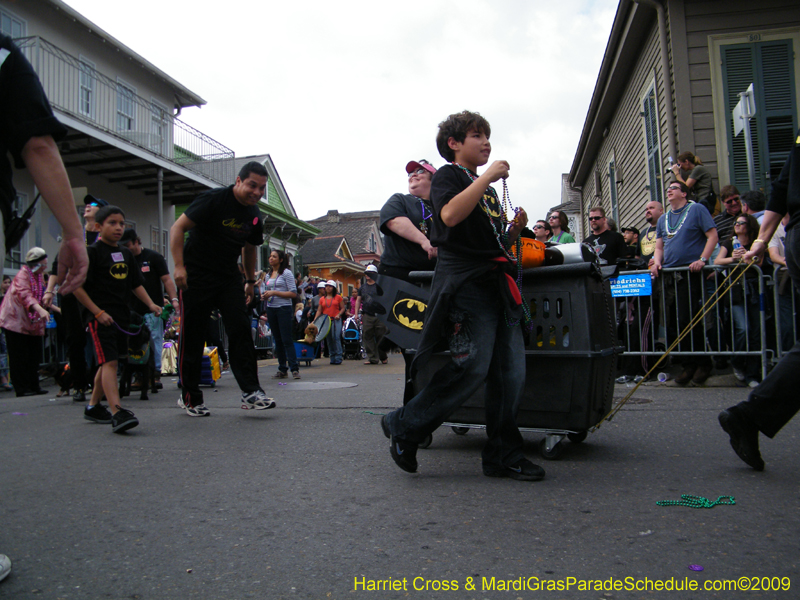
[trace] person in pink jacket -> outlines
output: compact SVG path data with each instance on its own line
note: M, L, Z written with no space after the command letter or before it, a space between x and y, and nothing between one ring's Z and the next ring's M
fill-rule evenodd
M41 342L45 332L45 326L49 318L49 312L41 305L46 286L43 279L43 274L47 266L47 255L41 247L32 247L26 255L26 262L15 277L0 307L0 325L6 337L9 359L9 371L17 397L44 394L49 393L40 387L38 370L42 355Z

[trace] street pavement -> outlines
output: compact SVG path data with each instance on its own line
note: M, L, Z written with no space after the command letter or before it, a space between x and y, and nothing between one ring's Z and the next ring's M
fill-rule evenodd
M480 452L486 435L478 429L462 436L443 428L435 433L431 447L419 452L419 474L407 474L393 464L379 424L380 415L401 404L402 359L392 354L389 365L364 366L360 360L333 366L317 361L301 368L302 380L271 380L276 361L261 362L261 382L278 407L267 411L242 411L233 375L225 373L215 389L204 388L211 418L191 418L176 407L175 379L164 376L165 390L143 403L137 395L122 402L138 416L142 425L121 436L82 418L82 406L51 396L17 399L7 393L0 396L0 550L14 562L11 575L0 584L0 598L267 599L449 598L484 599L745 598L746 592L704 591L702 585L778 586L779 591L756 592L759 598L800 598L798 422L792 422L772 441L761 438L766 471L754 472L736 457L717 422L718 411L745 398L748 392L723 375L706 387L679 389L672 384L649 383L640 387L618 415L578 445L565 441L560 460L546 461L538 454L542 433L524 433L527 456L547 469L546 480L534 483L488 478L481 474ZM683 493L703 497L734 496L735 504L701 508L656 505L657 500L679 500ZM616 386L615 397L622 398L633 386ZM653 592L658 584L682 589ZM568 369L552 377L572 377Z

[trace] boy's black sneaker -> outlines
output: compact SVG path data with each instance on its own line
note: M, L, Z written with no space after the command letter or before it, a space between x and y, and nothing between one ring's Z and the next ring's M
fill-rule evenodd
M533 463L527 459L523 458L512 465L496 467L484 465L483 469L484 475L491 477L506 477L522 481L537 481L542 480L545 476L545 472L543 468Z
M132 412L121 407L111 418L112 430L115 433L121 433L137 426L139 422Z
M99 404L89 407L87 406L84 411L84 419L101 424L112 424L112 415L104 405L97 403Z
M417 445L402 441L392 436L386 419L386 414L381 418L381 425L384 435L391 440L391 455L395 463L406 472L413 473L417 472L418 464L416 458Z

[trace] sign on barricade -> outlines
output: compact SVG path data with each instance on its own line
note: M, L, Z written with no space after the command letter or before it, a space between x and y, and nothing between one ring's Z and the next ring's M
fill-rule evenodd
M615 279L609 280L611 288L612 297L652 296L652 279L649 273L644 274L631 274L621 275Z

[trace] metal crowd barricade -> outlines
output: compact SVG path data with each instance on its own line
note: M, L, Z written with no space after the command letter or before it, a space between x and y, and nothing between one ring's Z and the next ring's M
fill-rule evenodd
M765 377L773 357L780 357L790 346L784 350L781 339L778 299L773 278L765 275L759 267L752 265L748 271L757 273L757 284L744 285L745 276L736 285L742 284L741 304L735 303L743 308L744 323L759 323L758 342L746 327L743 349L735 350L736 325L731 307L731 290L724 294L721 285L730 266L708 266L703 269L703 284L700 289L688 278L689 296L692 300L693 317L700 312L696 307L700 304L705 307L704 317L694 326L704 328L703 347L697 347L690 333L669 354L679 356L753 356L760 357L762 377ZM677 315L678 307L677 279L672 278L673 290L664 275L668 273L689 273L688 267L662 269L660 276L652 280L652 294L648 296L635 296L618 298L618 330L625 346L627 355L659 358L674 341L670 329L664 321L666 315ZM793 346L797 339L797 318L794 310L791 321ZM648 270L622 271L620 275L650 275ZM667 307L667 291L673 291L674 305ZM796 307L795 289L790 290L792 306ZM712 273L716 273L716 279L706 279ZM757 319L753 320L753 311L758 311ZM757 300L751 297L757 288ZM784 331L788 324L784 317Z

